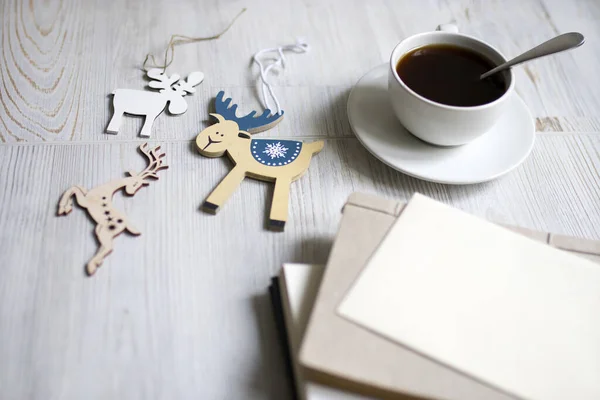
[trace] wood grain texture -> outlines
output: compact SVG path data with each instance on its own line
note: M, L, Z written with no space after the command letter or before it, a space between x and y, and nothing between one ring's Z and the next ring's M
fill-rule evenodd
M161 140L190 138L202 128L208 107L215 93L224 88L240 104L242 113L258 108L257 71L250 63L253 53L263 48L294 41L296 36L304 36L312 46L308 55L288 55L285 72L274 79L274 86L286 112L286 120L273 131L272 135L312 135L329 137L350 135L344 112L347 93L358 78L370 69L386 61L393 46L407 35L434 29L441 22L455 21L464 32L489 41L508 56L514 56L560 32L579 30L590 39L581 49L516 67L517 90L531 109L540 131L596 131L600 129L600 76L594 71L599 61L600 43L596 40L600 18L599 4L593 0L569 2L558 0L535 0L502 2L415 0L333 1L257 0L222 39L179 47L169 71L184 75L200 68L206 75L206 80L188 100L190 109L184 116L159 118L155 123L156 138ZM147 52L161 54L171 34L206 35L219 31L244 5L238 1L217 5L209 1L199 3L189 0L132 4L124 0L110 2L63 0L59 2L7 0L1 4L2 59L0 65L0 141L80 140L107 141L113 139L104 133L112 112L108 94L118 88L142 89L147 83L140 67ZM129 118L124 121L122 134L133 139L141 125L141 118Z
M290 398L266 288L282 262L325 263L343 205L351 191L365 191L404 201L417 191L489 219L539 230L596 239L600 238L600 78L595 70L600 60L600 5L594 0L513 0L501 2L426 0L317 0L195 1L6 0L0 3L0 303L0 399L281 399ZM583 48L517 68L517 90L534 114L539 135L533 153L523 166L497 181L475 186L445 186L416 180L386 167L369 154L355 139L347 121L346 104L351 86L370 69L386 61L393 46L404 37L455 20L463 31L489 41L510 57L560 32L579 30L589 39ZM256 136L327 141L323 152L314 158L306 175L291 187L289 220L284 234L265 231L266 212L272 199L272 184L245 180L217 217L199 211L203 200L232 167L226 159L206 159L197 153L192 139L209 124L207 113L214 94L222 89L240 105L240 115L259 108L257 71L250 66L251 55L259 49L293 42L296 36L304 36L313 47L307 55L288 55L286 69L272 81L287 116L270 131ZM216 42L204 42L178 48L168 73L202 70L207 78L188 99L189 109L183 116L162 115L154 124L151 145L162 144L171 169L129 201L115 195L114 205L125 213L143 234L136 238L124 236L95 279L84 278L85 261L95 252L93 230L83 210L76 208L67 219L55 217L55 208L62 192L75 183L91 188L121 175L126 169L141 170L145 164L135 152L142 118L124 118L118 137L103 133L112 114L109 93L118 88L143 89L147 82L140 67L148 50L160 55L172 33L202 36L221 30L244 5L249 8L228 33Z

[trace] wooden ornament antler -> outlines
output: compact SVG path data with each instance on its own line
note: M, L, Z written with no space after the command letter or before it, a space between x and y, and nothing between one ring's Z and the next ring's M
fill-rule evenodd
M287 220L290 184L305 173L313 156L321 151L325 145L323 141L304 143L300 141L271 139L252 139L250 134L267 130L281 121L283 117L283 112L271 115L271 111L267 109L259 116L255 118L255 110L243 117L236 117L237 104L230 106L231 98L225 99L222 91L216 96L215 103L216 114L209 114L219 121L205 129L196 136L196 144L200 153L207 157L220 157L227 154L234 163L234 167L206 199L202 207L207 212L216 213L230 196L245 177L276 183L269 218L268 227L273 230L283 231Z
M160 146L148 150L148 144L144 143L138 149L148 158L148 166L139 173L128 171L129 177L111 181L88 191L80 186L74 186L68 189L62 196L58 205L58 215L67 215L72 211L73 205L72 197L74 196L79 206L87 210L88 214L96 223L95 233L100 245L99 249L87 264L86 269L89 276L93 275L104 259L113 249L113 239L125 230L134 235L142 234L131 223L126 216L112 205L112 197L117 191L124 189L127 194L132 196L142 187L149 184L148 178L158 179L157 171L169 168L163 161L164 153L159 152Z

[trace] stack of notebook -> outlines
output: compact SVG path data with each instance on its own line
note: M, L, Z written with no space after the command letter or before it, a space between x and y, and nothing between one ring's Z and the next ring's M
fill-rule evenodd
M418 195L405 204L361 194L353 194L345 206L338 234L326 265L286 264L272 283L271 294L289 357L298 399L364 399L368 398L401 399L600 399L600 316L600 243L553 234L497 226Z

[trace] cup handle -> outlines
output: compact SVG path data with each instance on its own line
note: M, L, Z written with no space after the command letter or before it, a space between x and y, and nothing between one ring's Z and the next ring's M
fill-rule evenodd
M459 33L459 30L456 24L448 23L450 24L442 24L437 26L436 31L440 31L452 33Z

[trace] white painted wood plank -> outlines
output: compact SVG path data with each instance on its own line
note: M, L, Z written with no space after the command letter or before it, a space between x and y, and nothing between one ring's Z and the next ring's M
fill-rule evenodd
M271 249L245 230L235 233L231 227L243 223L239 215L224 215L227 222L199 213L197 209L207 183L203 176L216 175L224 169L223 163L214 162L202 165L197 155L189 152L187 144L165 146L172 168L146 191L116 203L143 231L141 238L121 237L110 260L105 263L98 280L83 276L82 262L94 252L93 227L80 209L65 218L55 216L56 202L62 190L77 181L88 187L120 175L126 166L142 167L143 161L135 152L135 144L119 145L83 146L12 146L2 148L2 204L16 208L2 213L1 287L2 309L0 320L1 351L4 361L0 373L0 398L125 398L129 399L216 398L287 398L288 391L265 288L274 266L263 258ZM166 218L156 222L156 214L163 214Z
M188 97L190 111L179 117L159 116L155 127L158 139L184 139L193 135L206 117L207 105L219 89L231 90L246 112L259 106L256 84L257 71L250 66L251 55L259 49L295 41L296 36L303 36L313 45L309 54L289 55L286 70L275 79L275 87L287 112L286 125L277 128L272 134L306 135L333 136L345 136L349 133L343 114L345 94L364 73L386 60L393 46L403 37L435 28L438 23L455 21L463 31L485 39L511 57L561 31L580 30L590 38L583 48L517 68L517 89L537 117L543 119L538 125L539 130L568 131L600 131L600 77L594 70L600 51L600 44L592 39L598 34L599 11L595 1L563 2L559 0L508 1L504 2L380 0L370 2L333 0L325 1L259 0L252 3L231 30L218 41L197 43L178 48L170 72L187 73L200 68L207 77L195 95ZM215 6L211 3L188 0L131 4L125 0L106 2L96 0L52 2L7 0L0 7L1 34L0 85L0 140L10 142L52 140L106 141L111 139L104 132L111 114L109 93L118 88L142 89L146 84L140 67L147 52L161 54L171 34L209 35L220 30L244 5L238 2ZM125 119L122 135L131 140L140 128L141 118Z
M4 88L0 106L0 132L4 141L25 140L107 140L103 133L111 114L109 93L118 88L142 89L147 83L140 68L147 51L162 54L171 34L178 33L193 36L208 36L220 30L242 9L242 4L213 7L193 1L167 2L133 5L123 0L115 2L65 0L61 7L33 1L31 8L14 0L2 4L3 40L0 76ZM338 112L330 108L339 91L345 91L373 63L367 55L373 40L368 38L365 29L360 37L361 52L349 52L336 41L347 27L358 20L363 11L362 3L356 2L340 16L341 5L312 11L300 3L288 2L256 1L220 41L199 43L177 48L174 65L168 71L184 74L201 69L207 75L197 94L188 97L190 109L185 115L178 117L159 116L155 129L164 132L159 138L186 138L198 129L197 118L207 119L207 106L218 90L232 88L246 112L257 106L257 70L250 68L251 57L258 50L295 41L296 36L304 36L315 45L309 55L288 55L286 71L278 76L275 83L285 109L291 117L320 122L314 134L331 135L331 124L323 122L325 117L335 117ZM136 126L125 126L124 134L133 139L142 119L129 118ZM298 123L291 131L301 130L307 123ZM39 17L44 16L46 25L40 25ZM46 36L42 35L50 26L53 30ZM330 68L334 59L339 65Z
M186 142L165 143L163 147L171 168L132 198L115 198L115 205L125 212L142 232L141 237L121 236L116 239L115 250L93 278L84 277L84 264L95 250L92 225L78 207L68 217L55 217L56 203L62 191L74 183L89 187L121 175L128 168L141 169L145 163L135 150L138 143L3 145L0 151L0 280L0 398L93 398L161 399L184 398L287 398L289 394L266 291L267 283L283 262L325 263L346 197L353 191L364 191L406 201L415 190L478 215L506 223L595 239L600 239L600 136L559 134L540 137L530 158L522 167L505 177L484 185L454 187L423 182L393 171L368 154L355 139L330 139L324 151L314 159L308 174L293 185L291 195L291 216L285 233L265 232L266 206L272 189L268 184L246 180L216 217L198 211L199 204L230 167L224 159L204 159Z

